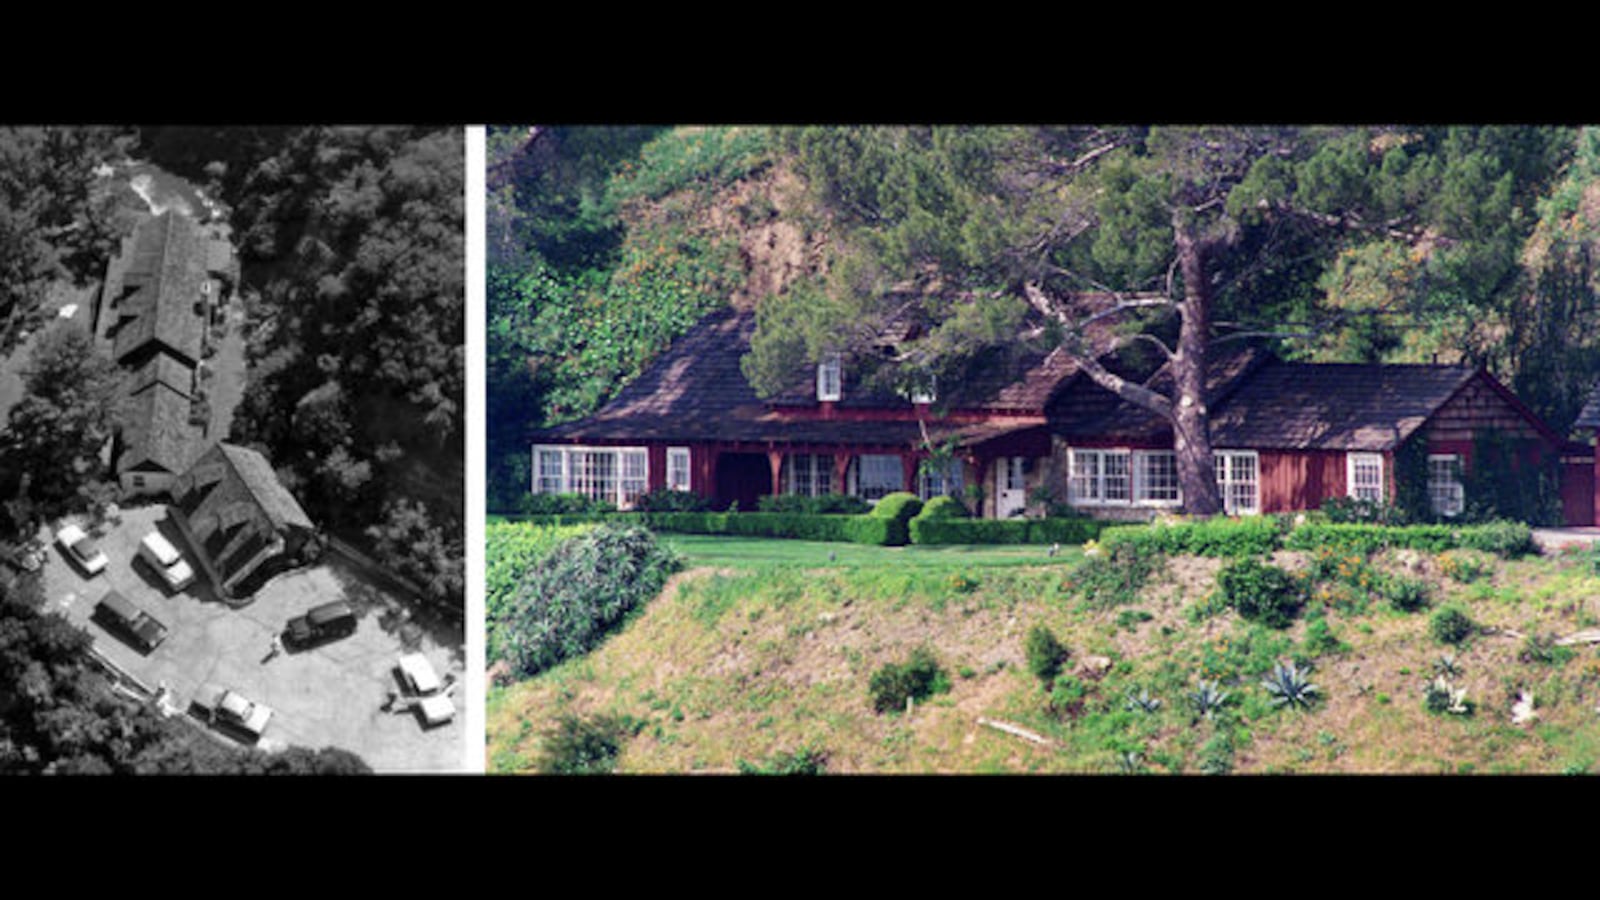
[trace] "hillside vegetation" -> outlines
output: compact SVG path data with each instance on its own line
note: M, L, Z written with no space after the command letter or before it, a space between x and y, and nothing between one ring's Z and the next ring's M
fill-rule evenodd
M1589 552L1506 560L1480 551L1277 552L1250 565L1203 557L1174 556L1138 572L1101 554L1082 564L893 566L889 548L878 562L844 566L724 564L691 568L594 651L489 696L489 771L538 772L567 729L600 722L614 743L616 772L747 772L1353 773L1591 772L1600 764L1600 657L1590 644L1560 645L1555 639L1600 625L1593 601L1600 579ZM1288 572L1301 605L1281 629L1248 604L1228 605L1216 591L1221 571L1237 593L1246 569ZM875 712L873 691L887 666L902 675L920 653L937 664L932 693L892 712ZM1292 700L1262 684L1276 674L1289 676ZM1524 722L1512 723L1517 704L1527 705ZM1196 704L1209 685L1211 704Z

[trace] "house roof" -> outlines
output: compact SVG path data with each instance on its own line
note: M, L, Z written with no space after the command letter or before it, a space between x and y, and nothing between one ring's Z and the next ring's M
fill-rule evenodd
M757 323L753 312L729 308L710 314L664 352L647 369L590 418L535 431L535 438L590 440L714 440L795 443L847 443L893 447L920 446L923 436L922 426L909 415L915 407L905 398L865 392L847 373L844 397L835 407L842 410L886 409L904 412L909 418L870 421L793 415L797 406L816 406L814 391L806 393L813 382L768 401L758 396L739 367ZM941 406L970 410L1042 412L1050 396L1077 368L1064 352L1002 349L990 354L961 385L939 387ZM969 426L947 425L934 416L929 419L930 436L976 436Z
M1207 377L1212 445L1216 447L1388 451L1403 442L1483 370L1461 365L1288 363L1256 349L1215 356ZM1159 417L1105 391L1073 391L1067 402L1052 409L1053 431L1068 438L1099 437L1152 439L1170 434L1170 426ZM1170 391L1171 380L1163 371L1148 382L1162 392Z
M1590 394L1585 404L1573 424L1574 429L1583 428L1600 429L1600 384L1597 384Z
M191 399L162 380L152 380L145 387L120 401L121 439L124 448L116 461L118 473L134 470L179 473L189 467L199 453L203 433L201 427L190 424Z
M195 313L194 305L202 296L204 253L191 220L170 211L140 224L124 249L125 261L116 285L109 285L117 324L113 340L113 355L120 363L157 342L193 361L201 357L205 325L204 316Z
M294 497L283 487L270 463L262 454L244 447L220 442L217 448L232 468L238 484L266 520L277 530L292 526L310 529L315 527Z

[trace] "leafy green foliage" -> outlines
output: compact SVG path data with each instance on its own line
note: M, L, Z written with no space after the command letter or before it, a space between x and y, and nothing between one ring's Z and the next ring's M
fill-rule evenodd
M870 514L876 517L906 522L919 514L923 507L923 501L914 494L907 492L893 492L879 499Z
M658 544L651 533L640 527L601 526L561 541L523 574L512 597L497 596L488 612L488 659L505 660L518 675L530 676L589 651L618 626L630 611L657 595L679 563L675 554Z
M764 512L799 513L809 515L857 515L867 513L871 508L867 501L855 496L835 493L813 496L791 494L763 495L758 502L758 510Z
M739 774L783 776L825 774L828 755L826 750L808 744L794 751L775 753L763 763L757 765L741 759L738 764Z
M1305 602L1304 585L1293 575L1277 567L1251 559L1242 559L1227 564L1218 572L1216 592L1220 602L1235 609L1244 619L1278 629L1286 628L1294 621Z
M1282 539L1281 528L1277 521L1269 517L1252 516L1233 519L1220 517L1202 521L1132 526L1106 527L1099 540L1108 551L1125 544L1143 553L1174 555L1190 554L1211 557L1236 558L1261 555L1277 549Z
M905 710L908 699L918 701L949 690L950 682L930 648L919 645L905 663L888 663L873 673L869 682L869 693L874 710L879 713L897 713Z
M614 771L624 741L630 734L629 723L620 717L605 714L589 717L562 714L551 731L544 736L543 747L536 769L544 774L571 775L609 774Z
M1439 609L1430 617L1429 630L1432 637L1438 642L1453 645L1459 645L1470 637L1476 630L1476 625L1465 610L1459 606L1451 605Z
M1140 552L1139 548L1130 544L1118 544L1103 549L1100 553L1089 556L1066 579L1064 587L1081 595L1092 608L1107 608L1137 602L1140 591L1162 563L1162 558Z
M1034 625L1025 636L1024 647L1028 670L1045 685L1052 683L1070 654L1068 649L1062 645L1051 630L1043 625Z
M965 505L957 498L950 496L938 496L927 501L918 517L927 520L964 519L969 518L969 513Z

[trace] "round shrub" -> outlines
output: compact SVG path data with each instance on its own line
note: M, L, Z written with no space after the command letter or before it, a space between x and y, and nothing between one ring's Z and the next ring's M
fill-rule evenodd
M1234 608L1244 619L1278 629L1287 628L1294 620L1304 603L1305 598L1301 581L1282 569L1250 558L1231 563L1220 570L1217 577L1217 597L1225 605Z
M1435 611L1430 620L1430 634L1439 642L1453 645L1460 644L1474 633L1476 626L1464 610L1455 606L1448 606Z
M923 507L921 499L914 494L907 492L894 492L885 496L878 501L871 514L878 517L906 521L919 514Z
M966 518L970 516L964 504L953 496L941 495L931 499L924 504L919 517L926 519L937 519Z
M908 661L900 664L888 664L876 671L870 679L869 688L874 710L880 713L898 712L905 708L908 698L921 700L938 693L946 692L951 688L948 676L944 673L930 649L924 646L913 651Z
M1427 584L1419 579L1403 576L1386 576L1379 580L1378 589L1394 609L1404 612L1414 612L1425 608L1429 601Z

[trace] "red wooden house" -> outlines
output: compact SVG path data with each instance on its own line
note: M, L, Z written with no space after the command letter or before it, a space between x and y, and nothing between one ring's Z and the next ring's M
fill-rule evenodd
M1393 503L1401 444L1417 435L1425 444L1429 501L1435 513L1447 517L1461 513L1466 503L1462 473L1471 469L1476 438L1492 431L1516 445L1530 466L1561 451L1564 440L1484 369L1463 365L1289 363L1256 349L1219 356L1207 381L1215 469L1228 514L1269 513L1314 509L1333 496ZM1065 493L1076 507L1102 515L1140 517L1157 508L1182 506L1176 483L1171 428L1164 420L1085 385L1062 393L1063 401L1051 411L1052 429L1067 461Z
M926 498L943 492L977 500L986 518L1041 512L1040 488L1092 515L1135 519L1182 507L1169 424L1099 388L1062 352L997 351L959 385L930 385L922 395L900 396L870 387L857 378L848 360L826 359L788 391L764 401L739 369L756 322L753 312L725 309L702 321L592 417L537 432L532 449L532 492L582 494L627 508L643 492L665 488L697 492L718 506L751 510L762 495L847 493L873 501L891 491L909 490ZM1449 516L1465 508L1462 472L1471 468L1475 436L1492 429L1524 446L1530 455L1561 452L1565 442L1485 370L1468 366L1287 363L1258 348L1217 355L1207 381L1215 464L1227 512L1241 514L1314 509L1330 496L1393 501L1398 449L1415 434L1426 442L1429 494L1436 511ZM942 472L923 465L931 448L954 446L955 463ZM1166 372L1121 372L1165 391Z
M762 495L847 493L873 501L893 491L974 496L967 486L980 485L985 516L1019 515L1029 504L1030 491L1045 482L1052 447L1044 412L1056 389L1077 369L1061 352L999 351L960 385L929 385L904 397L863 385L847 361L834 356L797 378L795 388L769 400L760 399L739 368L755 326L754 312L729 309L709 315L593 416L534 434L531 489L536 493L577 493L627 506L641 493L664 488L697 492L721 508L733 502L750 511ZM923 466L929 447L955 446L958 462L942 472Z

